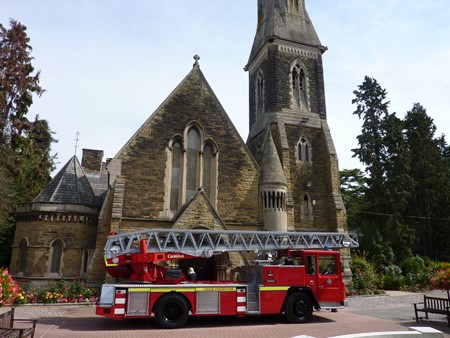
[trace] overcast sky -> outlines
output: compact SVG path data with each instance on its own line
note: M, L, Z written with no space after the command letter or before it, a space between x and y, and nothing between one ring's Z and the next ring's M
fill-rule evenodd
M14 18L27 26L33 52L35 68L41 70L41 84L47 91L42 97L36 99L30 112L30 119L37 114L48 121L59 142L52 147L53 153L58 153L59 170L75 153L75 133L79 132L77 156L81 159L81 148L103 149L106 157L113 157L135 132L173 90L192 68L194 54L200 55L200 68L245 142L248 134L248 74L243 69L247 62L256 29L257 0L65 0L0 0L0 23L9 27L9 18ZM306 0L306 6L322 44L330 49L323 55L328 121L338 154L341 169L361 167L359 161L352 157L351 149L357 147L356 138L361 129L361 122L352 112L356 109L351 103L353 92L367 75L375 78L388 93L390 112L396 112L402 118L415 102L420 102L434 120L438 135L444 133L448 142L450 137L450 9L448 0Z

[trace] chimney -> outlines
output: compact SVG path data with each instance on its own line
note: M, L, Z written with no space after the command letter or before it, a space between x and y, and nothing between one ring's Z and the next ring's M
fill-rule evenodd
M102 163L103 155L104 154L103 150L83 149L82 150L82 160L81 164L84 170L85 169L86 169L90 171L100 171Z

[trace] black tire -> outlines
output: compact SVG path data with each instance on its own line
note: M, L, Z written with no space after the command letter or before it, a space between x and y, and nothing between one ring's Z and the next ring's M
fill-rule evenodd
M184 297L178 294L168 294L159 299L157 303L154 310L155 320L157 324L160 328L167 329L172 329L181 327L187 322L189 315L189 307L187 302Z
M303 323L308 321L311 319L313 310L312 305L310 298L305 293L301 292L296 292L289 294L285 304L285 314L288 320L293 323Z

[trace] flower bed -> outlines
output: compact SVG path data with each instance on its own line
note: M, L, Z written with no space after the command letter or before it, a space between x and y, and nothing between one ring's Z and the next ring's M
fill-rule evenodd
M35 289L25 292L18 282L13 280L7 269L0 268L0 307L5 306L9 306L15 304L39 304L62 303L77 303L96 302L97 298L96 291L85 286L84 282L79 279L69 282L62 280L56 282L50 283L48 287L44 289Z

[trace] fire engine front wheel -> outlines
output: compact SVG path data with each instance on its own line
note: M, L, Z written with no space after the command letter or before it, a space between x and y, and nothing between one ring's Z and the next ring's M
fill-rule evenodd
M288 320L293 323L301 323L309 321L312 315L312 304L309 297L305 293L301 292L294 292L288 296L285 306L285 314Z
M154 310L155 320L158 326L165 329L170 329L182 327L187 321L189 316L189 307L187 302L181 295L175 294L167 294L158 300Z

